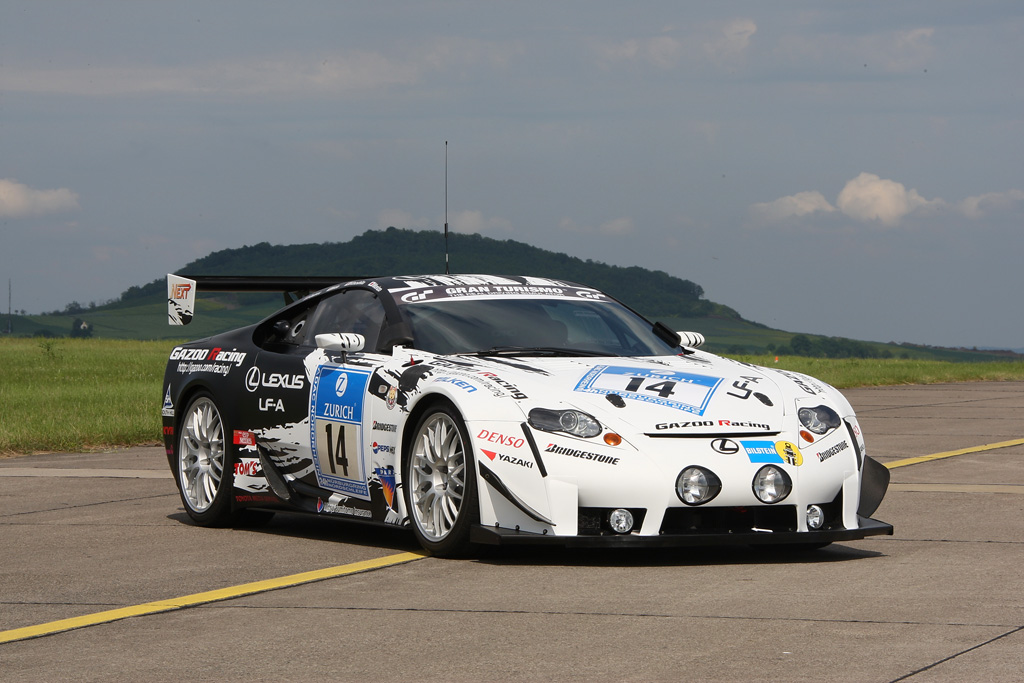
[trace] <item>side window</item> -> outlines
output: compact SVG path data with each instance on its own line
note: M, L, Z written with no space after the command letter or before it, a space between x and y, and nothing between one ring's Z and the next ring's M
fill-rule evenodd
M327 333L358 333L365 337L365 350L372 351L376 350L385 315L383 306L374 293L368 290L350 289L334 295L322 301L307 326L305 337L307 346L315 346L315 335Z
M313 310L310 306L306 306L296 310L291 310L264 324L257 332L254 340L261 347L280 353L286 353L304 344L307 331L307 320Z

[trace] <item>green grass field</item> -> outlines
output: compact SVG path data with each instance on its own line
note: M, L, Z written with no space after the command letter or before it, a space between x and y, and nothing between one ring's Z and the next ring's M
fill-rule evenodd
M167 357L174 341L136 341L101 339L58 339L0 338L0 456L37 452L72 452L159 443L161 439L162 378ZM777 364L773 356L736 356L741 361L807 373L840 388L881 385L975 381L1024 380L1024 362L957 363L916 360L835 360L811 358L781 357Z

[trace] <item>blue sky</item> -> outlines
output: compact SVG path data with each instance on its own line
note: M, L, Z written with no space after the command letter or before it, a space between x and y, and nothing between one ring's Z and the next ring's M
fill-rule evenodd
M102 302L215 250L266 241L283 244L346 240L371 228L440 229L444 221L444 143L449 142L448 206L451 229L518 241L612 264L658 269L699 283L709 299L731 306L749 319L791 331L941 345L1024 347L1022 258L1024 254L1024 6L1017 2L578 2L296 2L6 2L0 3L0 279L13 281L13 308L36 312L61 308L71 300ZM463 272L483 266L454 263Z

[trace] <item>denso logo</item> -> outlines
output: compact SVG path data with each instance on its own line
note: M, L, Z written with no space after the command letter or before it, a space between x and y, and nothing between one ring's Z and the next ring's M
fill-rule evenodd
M261 386L267 388L303 389L306 384L302 375L293 375L277 373L262 373L258 368L254 366L247 373L245 379L245 385L247 390L251 392L257 391Z
M496 443L514 448L522 448L525 444L524 438L510 436L499 433L489 431L485 429L480 431L476 438L487 442Z

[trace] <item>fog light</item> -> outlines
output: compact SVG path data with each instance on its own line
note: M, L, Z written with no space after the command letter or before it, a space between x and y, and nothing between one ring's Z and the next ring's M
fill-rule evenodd
M823 526L825 519L824 511L818 505L810 505L807 509L806 517L807 527L812 530L818 530Z
M792 490L791 478L782 470L772 465L767 465L756 472L752 486L755 496L761 501L768 504L776 503L786 498Z
M634 520L633 516L627 509L617 509L610 512L609 523L613 531L622 534L630 532L633 528Z
M712 472L701 467L691 466L681 471L676 482L676 492L681 501L688 505L700 505L709 501L719 494L722 486L720 479Z

